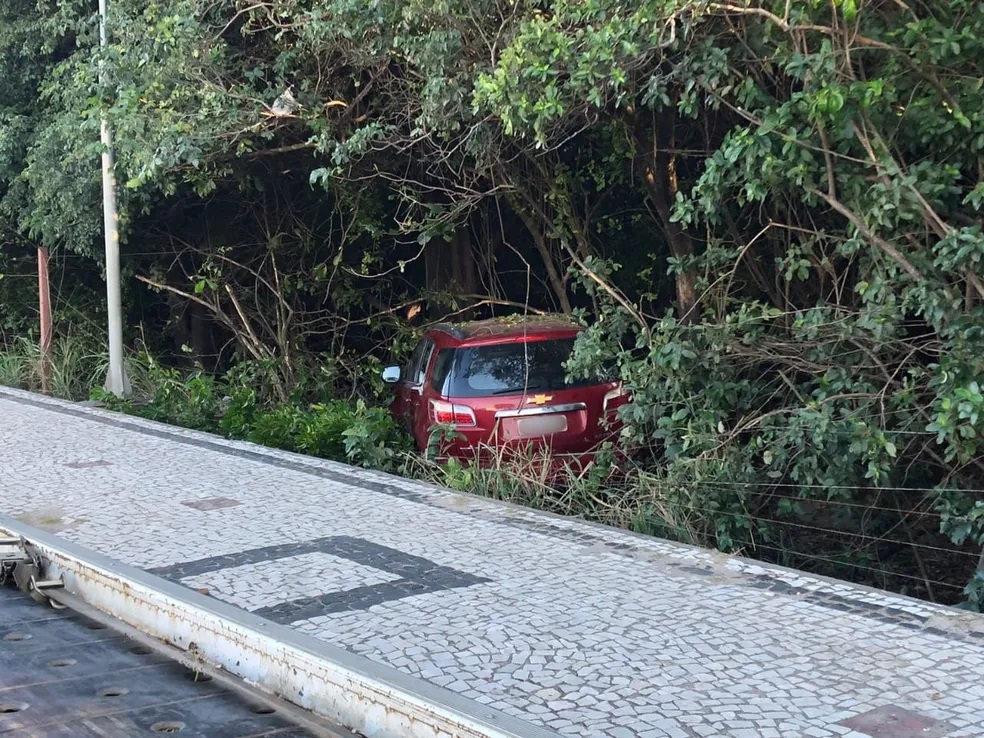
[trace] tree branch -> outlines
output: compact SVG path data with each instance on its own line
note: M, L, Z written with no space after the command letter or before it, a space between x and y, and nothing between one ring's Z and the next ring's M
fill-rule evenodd
M870 230L855 213L837 199L814 188L809 188L808 192L823 200L835 211L847 219L858 231L865 238L876 245L908 274L918 281L924 281L925 277L896 247Z

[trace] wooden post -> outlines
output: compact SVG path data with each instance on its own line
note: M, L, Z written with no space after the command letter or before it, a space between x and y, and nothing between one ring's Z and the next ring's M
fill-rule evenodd
M52 319L50 295L48 250L44 247L39 245L38 250L39 309L40 319L41 384L42 393L50 394L51 390L52 356Z

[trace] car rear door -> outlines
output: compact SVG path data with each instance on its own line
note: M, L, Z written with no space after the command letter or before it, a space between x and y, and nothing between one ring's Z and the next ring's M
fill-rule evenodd
M412 399L415 394L414 389L414 381L417 376L417 372L426 344L426 339L422 339L417 345L404 366L402 367L400 379L394 389L395 398L391 408L392 414L400 419L407 430L412 432L413 426L413 408Z
M429 369L433 358L435 345L432 339L425 337L418 346L414 353L414 360L409 368L405 386L406 396L405 404L410 430L415 439L420 450L425 448L428 440L430 429L428 399L425 391L428 387Z

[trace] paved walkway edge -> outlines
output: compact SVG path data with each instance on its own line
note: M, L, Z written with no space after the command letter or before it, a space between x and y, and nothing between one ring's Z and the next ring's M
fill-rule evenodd
M44 564L45 578L63 578L66 590L101 611L157 639L201 655L203 660L304 708L335 721L370 738L554 738L556 734L318 640L64 540L0 514L0 533L20 537Z

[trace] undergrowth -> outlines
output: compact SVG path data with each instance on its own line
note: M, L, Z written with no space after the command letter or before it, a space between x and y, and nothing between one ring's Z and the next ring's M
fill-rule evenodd
M275 399L257 379L250 366L241 366L219 378L198 370L189 375L151 363L151 371L155 380L151 393L123 400L98 391L92 395L112 409L153 420L277 448L382 471L398 471L410 447L409 438L402 432L384 407L371 404L362 398L310 401L310 396L327 395L327 390L314 386L298 391L286 403Z

